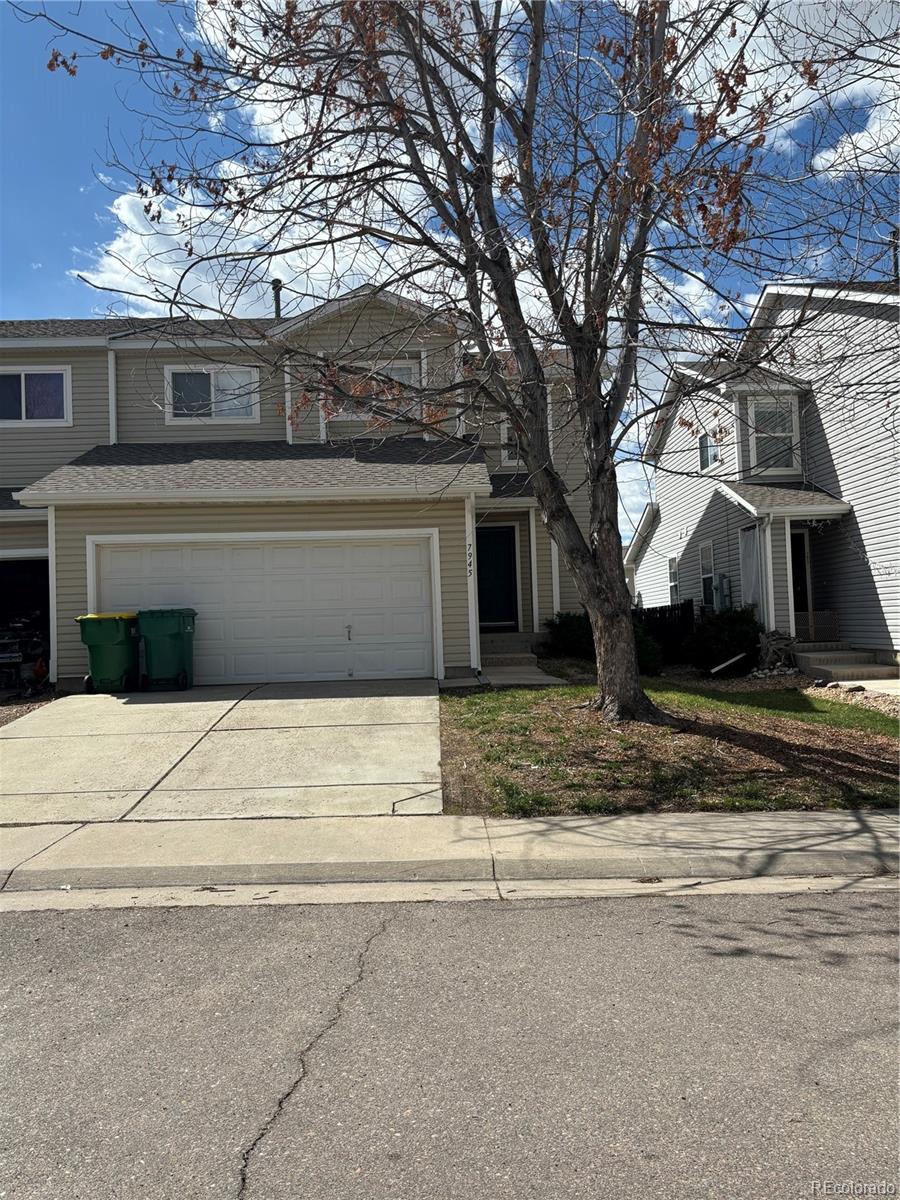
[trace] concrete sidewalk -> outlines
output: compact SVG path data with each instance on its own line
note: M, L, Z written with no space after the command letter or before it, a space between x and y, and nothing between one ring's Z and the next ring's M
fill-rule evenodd
M675 814L553 818L520 821L448 816L369 817L286 819L124 821L19 826L0 830L0 867L6 890L85 888L361 882L706 878L877 874L897 871L898 825L896 814L860 811L827 813Z

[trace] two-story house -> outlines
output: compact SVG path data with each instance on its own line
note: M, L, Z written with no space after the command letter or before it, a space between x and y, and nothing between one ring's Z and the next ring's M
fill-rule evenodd
M691 599L700 610L752 604L764 625L796 637L798 663L810 673L834 679L894 677L900 642L900 575L898 549L898 400L898 292L888 283L769 284L764 289L736 360L683 364L669 378L661 417L648 439L655 480L655 498L645 509L625 556L637 599L647 608Z
M540 520L533 494L499 421L479 440L461 442L410 434L389 423L377 428L350 405L337 408L297 395L296 373L285 369L285 352L381 369L412 386L458 370L455 333L426 311L392 294L365 287L296 318L239 321L124 319L7 321L0 323L0 555L5 615L44 606L50 630L51 678L79 687L88 667L76 620L82 613L186 605L196 608L195 680L201 683L464 676L481 670L483 652L528 651L544 620L560 607L575 607L575 591ZM578 455L572 453L563 467L578 481Z

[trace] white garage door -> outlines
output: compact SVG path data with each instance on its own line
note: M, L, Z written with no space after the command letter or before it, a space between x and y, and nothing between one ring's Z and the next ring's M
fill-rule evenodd
M101 611L124 611L155 607L192 606L198 611L195 636L195 681L201 683L330 680L356 678L426 677L434 675L433 619L429 540L416 538L355 539L252 540L100 545L98 569L98 604Z

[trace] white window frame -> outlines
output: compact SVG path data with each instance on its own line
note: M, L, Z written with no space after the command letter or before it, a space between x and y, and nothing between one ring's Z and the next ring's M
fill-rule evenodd
M668 579L669 601L669 606L680 604L679 567L677 557L672 556L667 559ZM673 590L674 590L676 599L672 599Z
M522 460L516 449L510 449L510 421L504 417L500 423L500 459L501 467L517 469L522 466Z
M0 369L0 375L19 375L21 379L21 399L23 415L21 419L0 419L0 428L12 430L30 430L44 428L64 428L73 426L72 404L71 365L35 365L9 366L3 365ZM24 417L25 393L25 385L24 378L25 374L63 374L64 414L63 418L42 419L29 419Z
M708 473L721 463L721 447L713 435L707 432L702 432L698 439L698 454L700 469L701 473ZM704 439L708 439L710 449L714 456L707 466L703 467L703 445Z
M796 476L801 475L800 454L800 427L799 396L768 396L748 400L748 408L751 475ZM777 466L763 467L757 465L757 421L756 414L757 406L769 407L779 404L787 403L791 404L792 426L790 437L792 463L791 467ZM766 437L779 436L786 438L788 434L780 435L765 434Z
M410 386L417 388L421 387L422 373L422 356L410 354L403 356L399 355L391 359L381 359L374 362L365 361L352 364L354 369L373 371L377 373L387 373L385 369L396 365L411 366L413 376ZM374 415L370 409L355 412L350 409L341 409L326 417L327 422L339 421L356 422L362 421L367 423Z
M195 425L242 425L259 424L261 419L261 404L259 378L259 368L243 363L228 363L194 364L168 364L164 366L165 388L165 425L177 427ZM174 415L173 374L178 373L207 374L214 377L217 371L241 370L251 372L253 379L252 389L253 393L252 412L250 416L216 416L214 412L209 416L178 416ZM215 387L214 378L211 387L211 404L214 409Z
M717 611L717 607L714 545L711 539L700 544L699 549L700 595L700 604L705 607L709 607ZM711 579L711 602L708 606L705 599L703 583L706 578ZM705 548L709 548L710 566L709 572L704 572L703 565L703 556Z

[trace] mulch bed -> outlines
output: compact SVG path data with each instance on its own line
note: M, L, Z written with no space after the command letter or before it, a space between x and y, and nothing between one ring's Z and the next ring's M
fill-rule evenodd
M0 695L0 726L4 726L34 710L50 702L56 698L55 693L45 693L40 696L27 699L18 698L14 695Z

